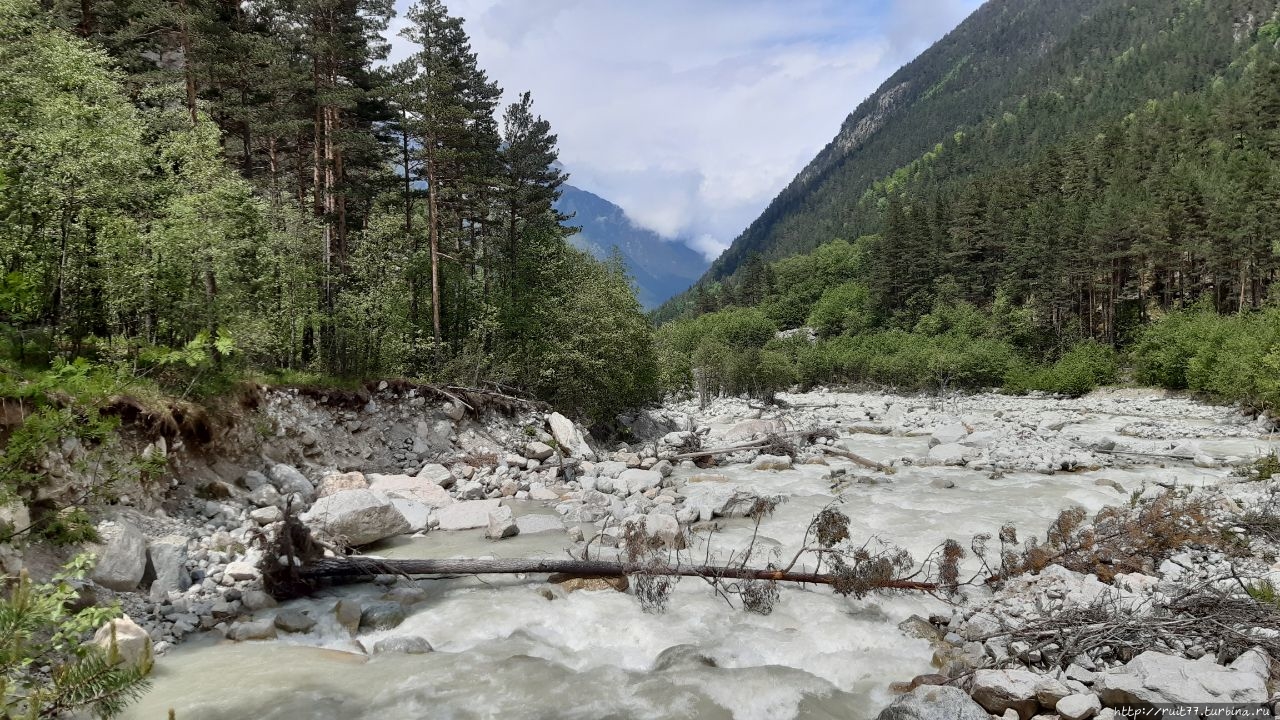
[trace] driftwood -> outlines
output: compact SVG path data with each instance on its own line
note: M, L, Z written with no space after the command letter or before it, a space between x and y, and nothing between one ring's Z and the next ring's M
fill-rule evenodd
M851 452L826 446L818 445L822 450L827 453L850 460L861 466L892 474L895 470L890 466L878 462Z
M1192 462L1193 458L1182 455L1178 455L1135 451L1111 450L1092 448L1091 451L1102 454L1117 455L1126 455L1157 458L1178 460L1186 462ZM1217 462L1221 463L1224 460L1220 458L1212 458Z
M674 455L673 460L692 459L732 453L744 450L760 449L772 446L783 440L798 438L809 438L816 435L821 435L828 431L822 430L800 430L769 434L767 437L739 444L717 448L706 448Z
M467 575L482 574L559 573L576 577L619 577L636 574L771 581L832 585L836 584L837 576L833 574L728 566L679 564L656 567L649 563L642 567L622 562L598 560L546 559L421 559L385 560L353 556L344 558L328 558L315 561L299 569L298 574L303 580L360 579L383 574L416 575ZM939 588L935 583L890 579L875 584L874 589L933 591Z

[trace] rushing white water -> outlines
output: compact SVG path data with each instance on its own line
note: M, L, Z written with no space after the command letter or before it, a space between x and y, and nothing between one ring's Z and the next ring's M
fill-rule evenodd
M645 614L634 597L610 591L574 593L548 600L543 577L488 577L421 581L428 596L397 629L362 634L366 645L388 636L421 636L435 647L433 654L365 656L329 613L337 594L293 603L322 621L310 633L255 643L189 643L159 660L153 690L125 715L131 719L161 720L172 707L179 720L260 719L485 718L852 718L872 717L891 699L887 684L928 671L931 652L926 642L905 637L895 626L908 615L941 610L940 602L914 595L841 598L822 588L785 588L773 614L763 616L730 609L702 581L683 579L663 614ZM1095 483L1100 477L1116 481L1128 492L1156 480L1198 485L1222 481L1229 471L1153 462L1151 466L1047 475L1021 472L998 475L960 468L905 467L884 484L851 484L838 496L855 537L881 536L906 548L919 560L946 537L966 540L1012 521L1024 535L1041 532L1063 508L1076 505L1090 511L1127 500L1127 494ZM796 549L812 516L834 499L829 471L856 466L834 459L829 466L802 464L789 471L761 472L735 466L714 471L760 492L789 498L759 527L758 547L776 547L784 557ZM1078 439L1101 439L1134 422L1179 422L1211 454L1249 456L1275 446L1269 440L1216 433L1231 413L1178 400L1131 411L1097 407L1073 427ZM380 550L391 557L563 556L568 537L558 532L524 535L494 544L473 531L402 540ZM859 453L882 459L927 455L929 438L856 435ZM745 547L754 532L751 521L724 522L711 541L715 553ZM689 662L655 672L653 663L664 649L683 644L694 646L717 666ZM343 595L373 600L380 590L366 587L342 589ZM531 502L517 512L554 512ZM1024 401L1045 410L1053 401Z

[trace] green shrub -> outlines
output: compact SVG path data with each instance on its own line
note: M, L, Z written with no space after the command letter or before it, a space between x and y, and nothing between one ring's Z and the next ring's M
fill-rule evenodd
M819 335L826 337L847 333L856 334L867 330L872 327L874 319L870 294L865 285L850 282L827 289L814 306L808 317L807 324L816 329Z
M1013 368L1005 380L1005 390L1014 393L1039 391L1076 397L1087 393L1099 386L1115 382L1118 371L1117 355L1112 348L1093 341L1088 341L1076 345L1051 366L1026 366Z

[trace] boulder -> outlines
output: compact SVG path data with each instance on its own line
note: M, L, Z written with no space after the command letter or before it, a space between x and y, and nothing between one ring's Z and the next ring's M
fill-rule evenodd
M558 579L554 576L548 580L559 585L567 592L583 590L591 591L612 590L619 592L626 592L629 586L629 582L625 576L615 577L565 577Z
M241 598L242 607L248 612L252 612L277 606L276 600L268 594L260 590L249 590L242 593Z
M384 654L393 653L414 655L431 653L434 649L426 639L416 636L398 636L383 639L378 641L373 645L371 654Z
M265 484L252 491L249 495L249 500L256 506L260 508L267 507L275 507L279 508L285 506L285 499L271 484Z
M452 487L456 480L456 478L450 469L441 464L435 463L426 463L416 474L417 478L422 479L446 489Z
M1074 693L1063 683L1052 677L1042 676L1036 688L1035 696L1041 706L1052 709L1062 699Z
M274 487L283 495L297 494L302 498L303 502L309 504L315 499L315 486L300 471L289 465L280 463L272 466L269 472L269 476Z
M361 606L357 601L349 599L341 599L335 605L333 609L333 613L338 624L344 627L350 632L354 634L359 628L362 616L362 610Z
M565 532L565 525L558 516L538 513L533 513L520 516L515 519L520 534L526 535L544 532Z
M109 621L96 631L92 643L102 650L114 664L149 667L153 660L152 649L152 640L148 633L128 616L123 616Z
M283 512L279 507L273 506L268 506L259 508L250 512L250 518L259 525L267 525L283 520Z
M1036 693L1043 677L1027 670L1015 669L1003 670L978 670L973 673L970 690L973 699L991 714L1000 715L1010 709L1015 710L1022 720L1028 720L1035 715L1039 705Z
M655 512L644 516L645 531L650 536L660 538L664 546L671 549L682 549L687 546L677 518L673 515Z
M227 633L227 638L234 641L261 640L274 639L277 635L276 626L271 618L251 621L238 621L231 626Z
M928 455L929 460L936 464L955 466L964 465L972 449L956 443L936 445L930 448Z
M301 519L308 524L317 527L329 536L340 539L352 546L364 545L383 539L410 532L411 526L385 493L369 490L345 490L317 500L308 512L302 515Z
M163 600L169 592L184 592L191 586L191 577L186 567L187 557L187 539L179 535L169 535L152 542L147 549L148 558L154 577L150 587L150 594L153 600Z
M420 471L419 476L370 474L369 490L385 493L390 496L416 501L430 508L439 508L452 504L454 500L444 486L434 480L431 474L423 475Z
M716 661L703 653L697 646L689 644L681 644L667 648L660 653L655 660L652 671L657 672L674 669L679 670L695 669L705 667L718 667Z
M740 490L737 485L726 482L693 482L692 478L681 490L685 498L684 507L697 511L699 520L708 521L715 517L727 517L732 515L737 508L741 513L749 508L754 495Z
M539 441L528 442L524 449L524 457L540 461L547 460L555 452L551 446Z
M616 492L623 495L640 492L661 486L662 476L657 471L634 468L623 471L618 477L614 484Z
M245 473L241 481L247 489L251 491L255 491L261 487L270 485L270 481L265 475L258 471L250 470Z
M573 422L563 415L557 412L553 412L547 416L547 422L553 437L561 449L571 457L593 460L595 456L582 433Z
M962 690L952 686L920 685L909 692L896 698L893 703L878 714L876 720L990 720L988 713Z
M302 633L309 632L316 624L316 620L301 611L293 609L285 609L276 614L274 618L274 626L279 630L288 633Z
M246 561L237 561L227 564L223 571L225 576L234 581L246 581L258 579L261 574L259 570L253 563Z
M770 420L750 420L737 424L725 434L725 441L747 441L766 437L771 434L786 432L786 425L782 420L772 419Z
M137 588L145 574L147 562L147 539L137 528L127 522L117 522L99 527L99 532L106 540L106 544L97 553L97 560L90 578L97 584L116 591L131 591Z
M430 521L431 508L420 502L391 496L392 503L408 523L412 532L419 532L427 529Z
M792 469L793 464L791 458L785 455L778 455L760 454L749 464L749 469L760 471L779 471Z
M1097 695L1089 693L1087 694L1075 694L1067 696L1059 700L1054 709L1063 720L1087 720L1097 714L1103 708Z
M941 426L935 429L930 437L929 446L932 447L939 445L953 444L960 443L970 434L968 429L962 423L953 423Z
M1099 673L1095 676L1094 687L1104 705L1111 707L1130 705L1140 707L1169 703L1191 704L1212 702L1229 703L1259 703L1267 701L1266 677L1260 671L1271 662L1257 649L1244 654L1230 668L1207 662L1189 660L1152 651L1143 652L1124 666Z
M397 602L387 602L383 603L377 603L364 608L361 613L358 627L362 630L370 629L377 630L390 629L398 626L405 620L406 616L402 605Z
M346 490L368 489L370 481L361 473L357 471L331 474L324 477L317 488L317 497L325 497Z
M499 506L488 513L486 537L492 540L498 540L515 536L519 533L519 528L509 507Z
M596 464L597 476L603 478L616 478L628 469L626 463L612 460L608 460Z
M500 506L500 499L486 499L457 502L437 510L438 530L453 531L487 527L489 513Z

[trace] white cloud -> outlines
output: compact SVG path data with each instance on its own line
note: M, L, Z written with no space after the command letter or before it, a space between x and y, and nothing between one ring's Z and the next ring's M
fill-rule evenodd
M536 110L550 121L560 140L561 160L574 176L571 182L621 205L636 222L667 236L692 238L690 245L712 257L724 248L834 135L844 117L898 67L953 27L979 0L698 0L453 0L449 11L464 18L482 67L507 91L508 101L519 91L532 90ZM400 29L409 0L397 0L398 18L391 31ZM399 38L392 53L401 58L411 50Z

